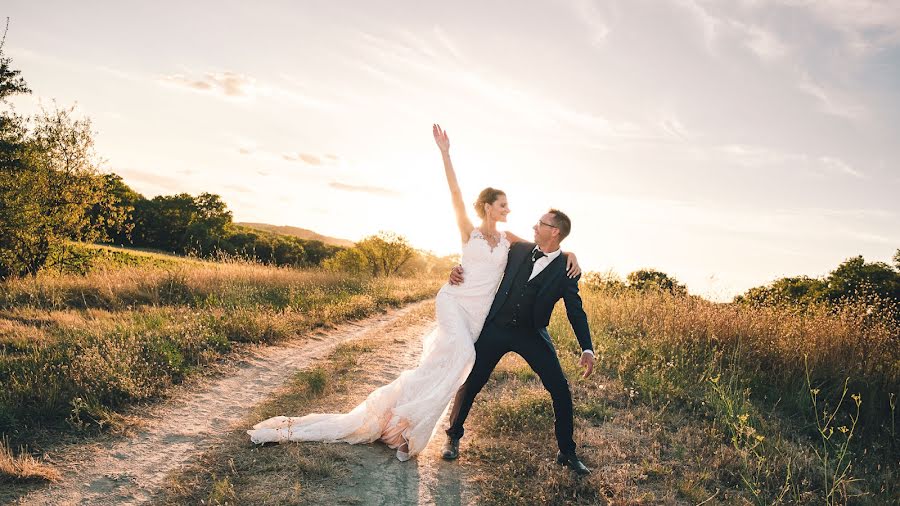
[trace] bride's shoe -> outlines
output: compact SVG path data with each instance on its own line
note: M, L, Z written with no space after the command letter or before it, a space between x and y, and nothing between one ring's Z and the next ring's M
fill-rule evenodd
M402 462L408 461L410 458L409 451L409 447L408 440L401 434L404 442L399 446L397 448L396 455L398 459Z

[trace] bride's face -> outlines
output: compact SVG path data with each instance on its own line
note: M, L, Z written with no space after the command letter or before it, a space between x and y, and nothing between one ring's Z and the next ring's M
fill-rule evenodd
M486 206L486 218L499 222L507 222L507 216L510 211L508 204L507 198L505 195L501 195L490 205Z

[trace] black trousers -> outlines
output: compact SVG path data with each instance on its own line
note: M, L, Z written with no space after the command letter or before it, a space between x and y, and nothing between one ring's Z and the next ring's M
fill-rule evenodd
M508 352L514 352L520 355L536 373L551 396L555 415L555 433L559 449L565 453L574 452L576 446L573 439L573 407L570 389L553 347L533 329L511 328L489 322L475 343L476 355L475 363L466 381L457 392L454 400L450 418L450 427L445 431L450 437L462 438L464 431L463 426L476 396L481 390L501 358Z

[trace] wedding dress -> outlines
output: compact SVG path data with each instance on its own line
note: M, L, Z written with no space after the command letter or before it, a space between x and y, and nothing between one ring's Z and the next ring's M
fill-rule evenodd
M350 412L342 414L311 414L301 417L278 416L259 423L247 432L254 443L297 441L312 441L366 443L381 440L397 451L397 459L404 461L419 453L426 447L451 400L468 375L475 361L474 344L480 333L505 269L510 243L502 232L497 246L493 248L476 227L463 247L461 263L465 273L465 282L459 285L444 284L436 298L437 328L423 339L423 350L417 367L403 372L392 382L375 390Z

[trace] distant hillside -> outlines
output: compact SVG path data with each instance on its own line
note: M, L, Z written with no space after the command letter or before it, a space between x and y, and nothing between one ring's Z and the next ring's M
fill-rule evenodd
M317 240L329 245L345 247L352 247L355 243L349 240L331 237L322 235L310 230L297 227L287 226L279 226L261 223L256 223L238 222L237 225L278 234L293 236L305 240Z

